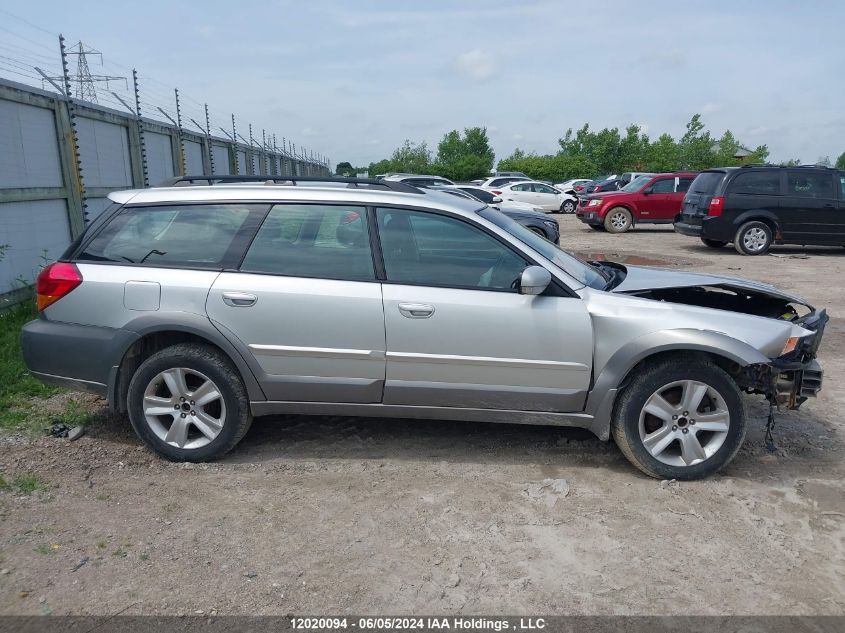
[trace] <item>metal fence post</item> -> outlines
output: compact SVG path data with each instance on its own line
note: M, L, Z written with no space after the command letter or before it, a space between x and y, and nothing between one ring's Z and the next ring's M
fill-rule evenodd
M56 108L56 121L60 144L62 172L69 193L68 200L68 214L72 240L84 230L87 221L85 209L85 192L75 119L74 108L71 96L71 90L64 36L59 35L59 42L62 66L64 94L62 99L57 99L57 107L62 100L65 106Z

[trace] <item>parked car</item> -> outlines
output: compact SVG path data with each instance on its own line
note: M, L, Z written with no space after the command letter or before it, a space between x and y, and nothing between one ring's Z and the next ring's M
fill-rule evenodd
M620 178L615 177L589 183L580 194L582 196L594 193L615 191L618 190L627 184Z
M581 199L576 214L580 220L595 229L602 229L612 233L624 233L638 224L674 223L679 216L685 193L696 176L693 172L673 173L659 174L655 176L641 175L619 191L591 194Z
M398 182L402 182L414 186L449 186L454 185L454 182L444 177L429 175L407 174L391 174L384 177L383 180Z
M530 178L521 176L498 176L489 178L482 182L480 186L488 189L500 187L510 183L530 180Z
M700 238L708 247L719 248L732 242L738 252L744 255L760 255L768 252L772 244L827 245L845 246L845 171L816 166L789 168L769 166L745 166L706 170L697 177L684 198L681 216L674 226L676 232Z
M499 210L506 215L532 231L554 243L559 243L560 237L560 228L557 222L548 218L544 211L526 204L513 201L506 202L486 190L470 187L463 187L459 186L454 188L448 187L437 188L440 191L486 203Z
M627 185L635 179L640 176L652 176L656 174L649 172L626 172L619 175L619 180L623 182L623 186Z
M576 191L580 191L580 189L575 189L579 186L581 186L586 183L593 182L589 179L572 179L553 185L562 191L572 189Z
M577 197L563 192L550 185L536 181L521 181L490 189L493 194L501 197L505 200L511 200L528 203L539 207L548 212L574 213L577 207Z
M398 182L343 179L327 185L287 176L277 186L239 184L249 176L175 178L168 187L112 192L108 206L59 259L41 272L36 285L39 316L22 329L22 351L28 369L42 381L102 395L116 414L125 414L146 446L169 460L198 462L220 457L239 444L255 416L274 414L353 415L582 426L606 441L612 435L624 455L643 472L662 479L694 479L712 474L731 461L744 441L747 422L742 392L763 394L781 407L795 409L821 389L822 372L815 358L827 319L825 312L769 285L720 276L648 269L608 262L586 262L566 252L488 205ZM274 176L255 176L256 183L274 182Z

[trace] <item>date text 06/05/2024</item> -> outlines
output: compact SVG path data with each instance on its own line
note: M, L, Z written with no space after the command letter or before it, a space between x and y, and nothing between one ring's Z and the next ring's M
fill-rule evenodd
M546 621L542 618L521 617L512 619L504 618L460 617L367 617L356 618L342 617L311 617L303 616L290 618L291 627L296 630L340 630L349 629L385 631L418 630L456 630L469 631L540 630L545 628Z

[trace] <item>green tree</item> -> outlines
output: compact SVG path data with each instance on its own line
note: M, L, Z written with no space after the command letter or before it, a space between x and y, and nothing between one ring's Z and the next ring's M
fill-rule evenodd
M679 168L680 152L678 145L670 134L664 133L655 141L650 144L648 149L647 170L658 173L675 171Z
M431 161L431 153L424 141L416 144L406 139L402 146L401 146L394 151L390 159L391 167L390 171L410 173L424 174L430 171Z
M737 165L739 162L735 157L741 146L730 130L726 130L723 135L716 144L716 149L711 166L730 166Z
M345 176L351 177L356 175L357 171L349 162L341 162L337 164L335 171L336 175Z
M439 143L437 157L431 169L434 173L458 181L465 181L485 177L493 167L494 155L487 136L486 128L474 127L465 129L463 139L457 130L449 131Z
M377 175L385 174L392 171L392 162L388 159L383 159L379 161L370 164L367 171L370 177L373 178Z
M835 168L845 170L845 152L843 152L837 159L835 163Z
M694 114L686 126L686 132L679 141L680 167L695 170L703 169L714 165L713 140L709 132L705 131L705 126L701 119L700 114Z

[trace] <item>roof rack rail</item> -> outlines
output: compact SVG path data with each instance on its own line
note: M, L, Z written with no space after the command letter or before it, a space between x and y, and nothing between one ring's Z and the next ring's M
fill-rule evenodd
M741 168L764 167L780 167L777 165L775 165L771 163L748 163L741 165Z
M255 183L262 183L267 186L296 186L300 183L329 183L346 184L348 188L378 188L407 193L424 194L422 190L412 185L403 182L378 180L348 177L291 176L263 175L198 175L194 176L182 176L166 180L153 187L211 186L222 184Z
M800 168L807 168L828 169L834 170L838 169L834 166L823 164L801 164L793 167Z

